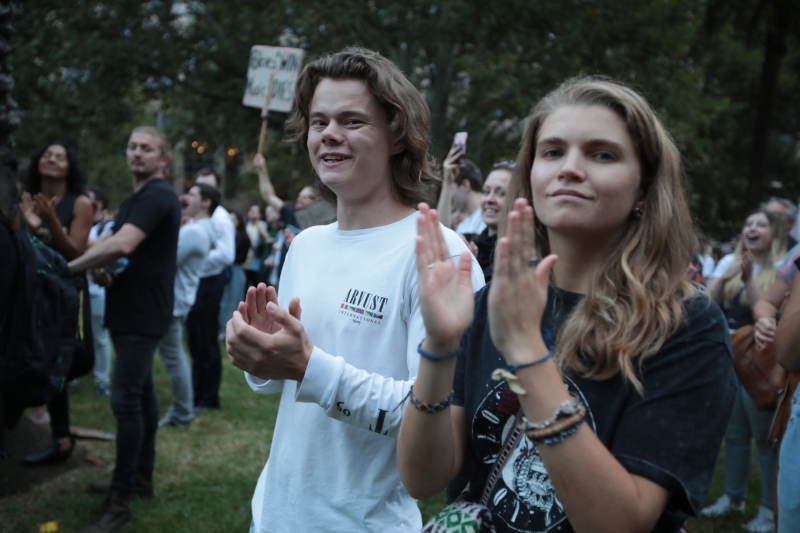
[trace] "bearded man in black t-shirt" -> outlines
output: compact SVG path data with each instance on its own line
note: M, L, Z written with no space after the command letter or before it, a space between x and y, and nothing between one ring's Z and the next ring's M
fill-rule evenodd
M107 286L105 318L105 327L110 331L116 354L111 401L117 424L117 454L112 481L93 481L87 491L108 494L103 514L81 533L109 532L116 531L131 521L130 502L132 495L152 497L152 476L158 415L157 401L152 382L152 363L156 347L170 325L174 298L173 287L176 270L176 255L181 213L178 199L171 185L163 177L165 168L170 160L166 139L160 131L149 127L133 129L126 151L128 165L135 178L134 193L120 205L112 236L97 243L81 257L69 263L71 271L91 270L91 274L99 284Z

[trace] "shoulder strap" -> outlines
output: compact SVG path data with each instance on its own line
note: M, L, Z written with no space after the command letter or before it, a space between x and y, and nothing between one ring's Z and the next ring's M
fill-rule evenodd
M515 416L513 425L504 442L487 479L479 504L486 506L491 492L495 485L512 452L516 447L520 440L523 431L518 427L518 423L521 419L522 415L521 407Z

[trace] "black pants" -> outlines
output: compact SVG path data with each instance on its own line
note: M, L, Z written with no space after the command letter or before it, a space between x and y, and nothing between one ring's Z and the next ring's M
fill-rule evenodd
M246 290L250 287L256 287L260 281L259 278L260 271L256 270L245 269L244 271L246 276L246 283L245 294L246 294ZM246 295L242 295L241 296L243 301L245 296Z
M80 340L73 354L73 358L66 379L69 381L85 375L93 370L95 357L89 293L83 289L81 296L81 303ZM65 386L51 398L47 405L51 421L51 432L53 441L70 436L70 425L68 393Z
M136 470L153 470L155 456L155 440L158 423L158 406L152 378L152 366L154 354L161 337L155 337L116 333L110 332L116 355L111 394L112 410L117 421L116 460L112 481L112 490L129 491L133 488Z
M187 317L186 325L188 345L192 359L192 377L194 397L195 407L220 408L219 392L222 368L221 361L221 355L217 338L220 303L225 285L225 277L220 274L201 279L197 290L195 303Z

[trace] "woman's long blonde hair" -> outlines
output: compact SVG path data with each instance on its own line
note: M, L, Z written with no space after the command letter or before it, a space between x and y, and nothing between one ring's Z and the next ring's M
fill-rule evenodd
M682 302L695 293L685 275L695 243L691 217L682 187L683 171L680 154L674 142L644 98L627 86L604 79L584 77L568 80L540 101L529 116L505 204L500 231L502 236L508 212L515 198L524 197L533 205L530 177L538 135L545 120L558 108L565 106L599 106L615 112L624 121L637 153L641 169L642 217L631 216L626 232L604 267L598 270L590 289L560 330L555 343L556 359L563 370L599 380L609 379L620 374L641 393L640 369L643 359L657 352L683 321ZM550 253L547 229L536 216L537 247L541 258Z
M764 209L758 209L749 214L746 219L755 214L761 214L765 215L772 230L773 236L768 253L759 273L753 280L760 291L764 292L772 286L778 274L775 264L783 258L786 253L786 235L784 223L774 214ZM738 298L740 304L750 309L756 302L748 302L747 296L741 276L737 276L725 283L724 296L724 307L729 307ZM744 251L744 235L742 235L734 251L736 258L740 257Z

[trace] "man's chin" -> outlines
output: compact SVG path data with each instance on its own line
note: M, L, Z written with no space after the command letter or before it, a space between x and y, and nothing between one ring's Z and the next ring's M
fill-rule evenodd
M156 176L157 173L153 171L140 168L130 168L131 171L137 181L142 181L149 178Z

